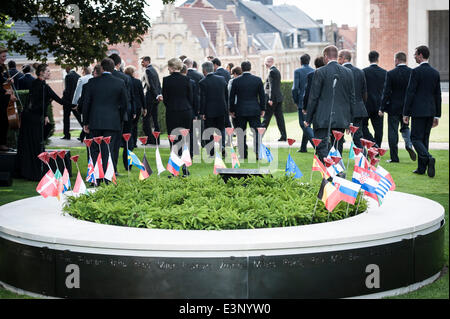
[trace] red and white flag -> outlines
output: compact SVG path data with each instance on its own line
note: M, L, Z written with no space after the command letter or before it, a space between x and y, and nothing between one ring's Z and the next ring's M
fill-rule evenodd
M73 194L78 195L83 194L87 194L87 189L79 171L78 172L77 177L73 190Z
M52 171L50 170L49 170L39 183L36 189L36 191L40 194L45 198L50 197L57 197L59 194L58 186L58 182L55 177Z
M116 178L115 174L114 167L111 155L110 153L108 159L107 169L104 175L104 178L114 183L114 184L118 184L116 182Z
M102 179L105 177L102 162L101 153L99 153L94 169L94 173L95 179Z

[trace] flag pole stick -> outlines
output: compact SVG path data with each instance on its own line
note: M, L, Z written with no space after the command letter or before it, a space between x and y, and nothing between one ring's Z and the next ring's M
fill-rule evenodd
M314 157L316 154L316 148L314 145L313 163L313 167L314 165ZM310 179L310 183L312 183L313 170L311 169Z
M126 140L127 154L127 170L128 182L130 182L130 163L128 161L128 156L129 152L128 147L128 140Z
M356 213L358 213L360 203L361 199L361 197L364 195L361 195L358 200L357 209L356 208ZM359 190L358 194L358 196L360 192Z
M100 144L98 144L99 150L100 158L102 162L102 167L103 169L103 164L102 157L101 148ZM104 184L105 182L105 178L103 176L102 180Z
M347 203L346 214L346 219L348 217L349 205L349 203Z
M346 168L346 172L348 173L349 167L350 155L352 150L351 150L353 143L353 133L351 134L352 140L351 138L351 143L348 156L347 164Z

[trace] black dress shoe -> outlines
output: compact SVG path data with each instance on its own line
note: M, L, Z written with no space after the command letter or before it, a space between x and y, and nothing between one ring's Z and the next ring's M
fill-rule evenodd
M277 141L282 142L283 142L287 141L287 139L282 137Z
M420 170L414 170L413 173L415 174L422 175L426 174L423 172L418 171Z
M435 158L431 157L429 160L427 172L428 176L431 178L435 177L435 162L436 162Z
M307 150L304 150L300 149L296 152L301 153L307 153Z
M412 148L406 147L406 149L409 154L412 161L416 161L417 157L415 152Z
M64 140L70 140L71 139L69 135L69 137L65 136L64 136L59 139Z

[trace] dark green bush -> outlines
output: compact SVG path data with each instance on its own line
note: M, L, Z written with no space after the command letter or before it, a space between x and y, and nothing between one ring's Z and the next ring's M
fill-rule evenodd
M294 102L292 96L292 89L293 81L282 81L281 84L281 90L283 97L283 111L284 113L288 113L297 112L297 106Z
M78 197L68 197L64 211L76 218L98 223L133 227L165 229L209 230L244 229L284 227L326 222L329 214L330 221L345 218L347 204L342 202L330 215L322 202L318 200L316 214L313 213L320 184L305 184L288 177L270 178L272 177L241 179L231 179L226 183L218 176L179 178L168 179L151 176L148 180L125 182L99 187L96 192ZM358 213L355 206L350 205L349 217L367 210L367 204L365 200L361 200Z

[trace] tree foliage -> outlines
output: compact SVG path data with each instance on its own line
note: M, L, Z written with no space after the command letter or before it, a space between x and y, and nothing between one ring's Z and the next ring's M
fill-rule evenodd
M150 21L144 10L147 4L145 0L119 0L111 1L89 0L63 0L59 1L49 0L23 0L21 1L5 1L2 5L1 14L10 18L12 22L21 20L30 23L35 22L36 26L30 33L39 40L37 44L28 43L16 35L8 34L7 45L10 50L27 56L29 60L46 61L50 52L54 57L56 63L74 66L83 66L105 57L109 45L127 42L130 46L134 41L140 43L150 27ZM158 0L166 4L175 0ZM0 20L0 26L5 25L6 21Z

